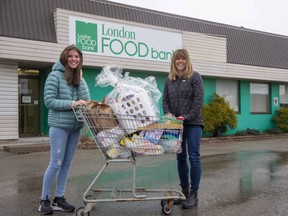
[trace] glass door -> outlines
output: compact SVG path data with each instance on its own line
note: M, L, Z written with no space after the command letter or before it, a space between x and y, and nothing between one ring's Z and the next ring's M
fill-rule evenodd
M24 70L24 73L20 68L19 73L19 80L18 85L19 89L18 93L19 97L18 99L19 103L19 136L39 136L40 132L39 103L39 73L29 73L29 71L35 71L33 70Z

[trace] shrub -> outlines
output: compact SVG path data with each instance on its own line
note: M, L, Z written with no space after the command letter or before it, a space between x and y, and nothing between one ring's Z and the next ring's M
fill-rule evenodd
M283 131L281 129L277 128L272 128L274 129L268 129L264 132L271 134L283 134Z
M260 133L261 132L255 129L251 129L247 128L247 129L243 131L239 131L235 133L235 136L240 136L255 135L259 135Z
M235 136L247 136L247 134L248 136L247 131L239 131L235 133Z
M237 120L236 113L230 106L228 102L225 101L224 97L222 97L217 94L215 94L211 102L206 105L203 105L202 112L203 112L204 130L206 132L211 132L214 137L219 136L220 133L222 133L226 132L228 127L231 128L236 128L237 124Z
M284 132L287 133L288 131L288 108L286 107L282 107L277 110L276 110L275 114L272 118L272 120L276 123L276 127L280 129Z
M246 132L247 130L247 134L254 135L258 135L261 133L259 131L255 129L251 129L247 128Z

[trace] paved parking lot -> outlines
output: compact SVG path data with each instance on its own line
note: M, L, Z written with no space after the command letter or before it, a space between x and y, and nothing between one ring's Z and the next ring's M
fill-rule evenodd
M182 210L180 206L175 206L172 215L231 216L288 215L288 182L288 138L280 138L278 139L271 139L248 141L203 142L201 149L203 170L203 174L199 193L200 203L195 209L187 210ZM0 183L0 197L1 215L22 216L29 216L40 215L37 211L41 189L42 177L49 160L49 152L38 152L26 154L17 154L0 151L0 168L1 172ZM166 188L179 189L175 155L162 155L137 158L137 185L156 189ZM79 207L84 206L82 195L105 162L97 149L86 150L78 149L76 155L68 183L66 196L68 201ZM160 201L133 202L109 202L97 204L96 208L91 211L89 215L107 215L111 216L132 215L162 215ZM131 185L132 181L132 168L130 164L115 164L108 167L99 180L98 187L103 188L112 186ZM65 213L66 216L75 215L75 213ZM54 215L64 215L59 212L54 212Z

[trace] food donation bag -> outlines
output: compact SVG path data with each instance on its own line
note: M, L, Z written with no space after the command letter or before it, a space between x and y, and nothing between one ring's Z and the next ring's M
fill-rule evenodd
M159 116L159 100L162 94L157 87L155 77L151 76L144 79L136 77L130 77L128 72L125 73L125 76L122 75L122 68L116 65L110 66L103 67L101 72L96 78L96 85L103 87L112 86L113 90L105 96L104 102L109 105L112 109L119 122L122 126L126 133L130 134L136 131L138 127L145 126L150 124L158 120L156 116Z

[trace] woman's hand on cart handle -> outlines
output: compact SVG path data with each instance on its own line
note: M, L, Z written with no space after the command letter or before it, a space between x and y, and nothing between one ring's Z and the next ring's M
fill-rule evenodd
M88 102L81 99L77 101L74 101L71 105L72 107L79 106L85 106Z
M179 116L175 118L178 120L184 121L185 119L183 116Z
M173 114L169 112L170 113L166 113L165 116L169 116L170 117L175 116Z

